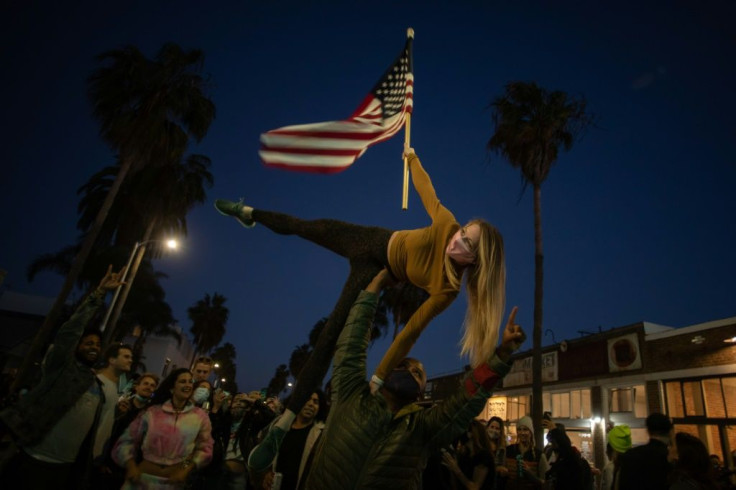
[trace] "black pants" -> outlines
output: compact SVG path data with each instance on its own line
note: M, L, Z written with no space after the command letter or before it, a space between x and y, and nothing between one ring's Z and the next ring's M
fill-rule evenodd
M344 326L351 307L361 290L365 288L381 269L388 266L387 247L392 231L384 228L361 226L330 219L310 220L302 220L285 214L254 209L252 215L253 219L279 234L299 236L348 259L350 263L350 272L335 306L324 328L312 353L300 374L289 404L288 409L295 413L299 413L315 389L319 388L328 369L338 337Z

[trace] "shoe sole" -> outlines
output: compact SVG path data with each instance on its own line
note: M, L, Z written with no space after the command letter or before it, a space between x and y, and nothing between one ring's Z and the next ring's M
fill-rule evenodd
M245 221L238 216L233 214L222 211L217 205L217 200L214 205L215 209L223 216L233 217L237 221L244 227L248 228L252 228L256 225L254 220L248 220L248 222Z

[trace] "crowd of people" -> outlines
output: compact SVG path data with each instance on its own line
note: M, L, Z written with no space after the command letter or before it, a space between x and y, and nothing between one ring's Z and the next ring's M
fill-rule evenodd
M277 233L299 235L349 259L352 271L310 358L304 366L290 401L263 397L261 392L229 394L211 383L212 360L203 356L190 368L175 368L161 380L153 373L132 374L133 349L117 342L102 353L101 331L88 327L107 294L120 286L123 273L109 269L101 281L58 332L43 362L41 381L0 412L0 481L18 489L194 489L325 490L364 489L589 490L726 489L731 474L717 471L701 440L685 432L674 433L670 419L659 413L647 418L650 443L631 449L631 430L625 426L613 427L607 434L608 464L599 471L574 446L564 427L548 417L536 425L528 415L514 421L515 441L505 435L511 424L496 416L484 423L478 418L497 384L510 370L511 356L526 339L513 307L502 329L506 276L502 237L492 225L478 219L461 226L442 204L412 148L404 149L415 187L432 222L430 227L396 232L328 220L308 221L223 200L216 201L218 210L250 228L258 221ZM454 394L428 408L420 404L428 380L422 361L406 356L426 325L455 299L464 281L469 299L461 350L470 356L471 366ZM381 290L398 281L408 281L429 293L372 375L367 371L366 352ZM547 429L547 446L540 448L535 445L534 430ZM319 388L331 360L332 374L327 395Z
M736 475L723 466L721 459L717 454L709 454L703 441L690 433L677 431L668 417L660 413L653 413L645 420L650 441L632 448L631 428L627 425L616 425L609 428L606 435L606 461L602 468L596 468L572 443L563 425L546 418L541 424L547 431L545 448L535 448L532 422L529 416L524 416L511 425L498 417L493 417L484 424L477 420L472 421L466 433L457 438L453 444L441 449L441 458L430 458L431 464L425 471L424 490L492 489L499 490L533 489L548 490L727 490L736 488ZM516 426L516 441L510 445L511 439L504 436L504 428L510 425Z

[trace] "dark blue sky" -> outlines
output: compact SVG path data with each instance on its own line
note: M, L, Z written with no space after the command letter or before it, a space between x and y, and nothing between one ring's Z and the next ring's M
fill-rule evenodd
M414 27L415 100L411 142L432 177L439 196L460 221L483 216L504 233L508 267L507 308L519 304L519 321L531 332L534 266L532 194L521 192L519 172L484 151L491 129L489 103L511 80L533 80L547 88L585 95L599 122L569 153L561 155L542 191L545 259L545 325L559 341L578 337L577 330L609 329L643 320L678 327L736 315L735 255L736 107L736 37L733 30L734 2L643 2L517 2L403 2L400 8L384 2L271 2L234 2L212 6L198 1L63 4L56 2L17 2L5 10L2 43L3 92L2 133L0 266L10 271L4 285L17 292L54 296L62 278L46 272L29 285L24 270L37 255L57 250L76 240L76 190L94 172L114 159L99 138L85 94L85 79L95 68L95 54L131 43L152 56L165 41L204 50L218 116L202 144L192 150L212 158L215 183L207 204L190 213L188 235L180 253L155 262L170 278L163 283L177 319L188 330L186 308L208 292L225 294L231 312L226 339L238 348L238 381L242 388L261 388L319 318L329 313L348 271L345 261L296 238L277 237L262 226L249 231L213 211L214 198L245 198L247 203L312 218L329 217L398 229L426 226L428 220L415 193L411 192L409 212L400 211L403 134L372 148L347 171L333 176L299 174L263 168L257 157L258 134L280 126L346 118L402 48L407 26ZM424 361L430 375L460 369L465 362L457 356L465 298L461 298L431 323L412 353ZM375 366L389 343L383 340L371 348L369 370Z

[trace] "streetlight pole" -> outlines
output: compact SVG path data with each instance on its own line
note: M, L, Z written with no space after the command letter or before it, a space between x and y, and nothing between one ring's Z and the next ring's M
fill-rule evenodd
M123 283L116 290L100 328L104 333L104 343L107 344L110 339L119 315L126 300L134 279L143 254L145 254L145 246L150 243L166 241L168 248L175 249L178 245L175 240L169 240L151 239L136 243L129 257L123 277ZM137 260L133 263L138 253ZM139 255L139 249L143 249Z
M105 316L100 327L100 331L104 332L107 326L115 305L125 282L126 281L134 258L136 253L142 244L145 244L154 240L150 240L146 242L136 242L127 262L121 283L116 289Z

